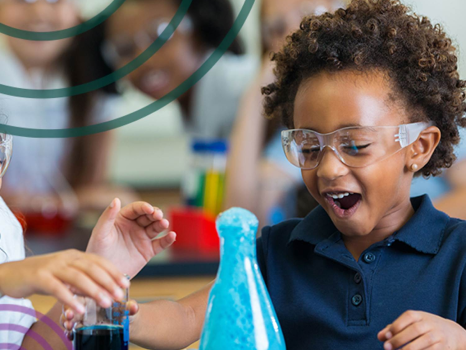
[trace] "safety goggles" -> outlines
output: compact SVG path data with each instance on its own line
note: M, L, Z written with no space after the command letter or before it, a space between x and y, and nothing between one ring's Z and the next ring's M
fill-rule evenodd
M281 132L282 144L286 156L290 163L301 169L313 169L318 166L323 156L325 147L329 147L346 166L358 168L368 166L391 156L415 141L423 130L432 125L431 123L419 122L416 123L404 124L397 126L353 127L346 127L327 134L322 134L311 130L303 129L297 129L285 130Z
M10 163L11 158L12 154L12 136L8 134L0 133L0 179L4 175Z
M170 23L170 19L164 18L155 18L144 25L142 29L132 36L122 34L105 41L102 47L102 52L105 59L110 66L117 66L119 62L132 60L137 56L139 51L147 49L154 41L158 39L167 28L169 33L175 33L175 29ZM182 20L177 28L180 32L185 33L192 31L192 22L190 18L185 16ZM173 34L169 38L165 38L168 42L173 36Z

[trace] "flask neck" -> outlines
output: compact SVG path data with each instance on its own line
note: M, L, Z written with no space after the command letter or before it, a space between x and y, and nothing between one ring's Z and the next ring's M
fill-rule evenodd
M243 270L245 267L245 261L256 261L256 244L255 237L247 238L249 237L232 238L230 237L226 239L221 237L220 241L221 245L220 250L220 261L219 274L229 274L239 270Z

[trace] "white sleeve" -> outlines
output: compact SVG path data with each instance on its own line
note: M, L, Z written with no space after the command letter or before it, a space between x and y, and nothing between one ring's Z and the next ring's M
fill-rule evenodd
M0 298L0 350L4 344L12 344L6 349L16 349L11 346L20 346L22 342L24 335L36 320L33 307L30 301L26 299L16 299L5 296ZM0 263L21 260L25 258L24 240L21 226L0 196L0 249L5 255Z
M26 299L16 299L5 296L0 299L0 346L7 344L11 344L19 347L22 343L25 334L36 320L34 316L34 310L30 301ZM11 349L11 346L6 348Z

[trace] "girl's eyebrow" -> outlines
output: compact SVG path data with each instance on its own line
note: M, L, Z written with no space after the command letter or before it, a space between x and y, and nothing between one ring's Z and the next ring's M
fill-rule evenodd
M341 124L334 130L338 130L343 128L352 127L362 127L362 125L358 123L343 123L345 124ZM320 131L311 127L305 126L303 127L298 128L301 129L305 129L315 131L321 133Z
M340 124L336 130L349 127L362 127L362 125L358 123L346 123L344 124Z

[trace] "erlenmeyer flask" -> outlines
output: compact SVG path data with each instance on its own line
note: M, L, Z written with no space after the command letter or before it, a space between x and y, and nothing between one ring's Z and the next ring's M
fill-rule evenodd
M200 350L285 350L285 342L279 324L263 279L257 264L256 251L256 232L258 225L258 219L247 210L239 208L233 208L219 215L216 224L221 243L220 253L221 259L216 281L210 293L205 322L200 344Z

